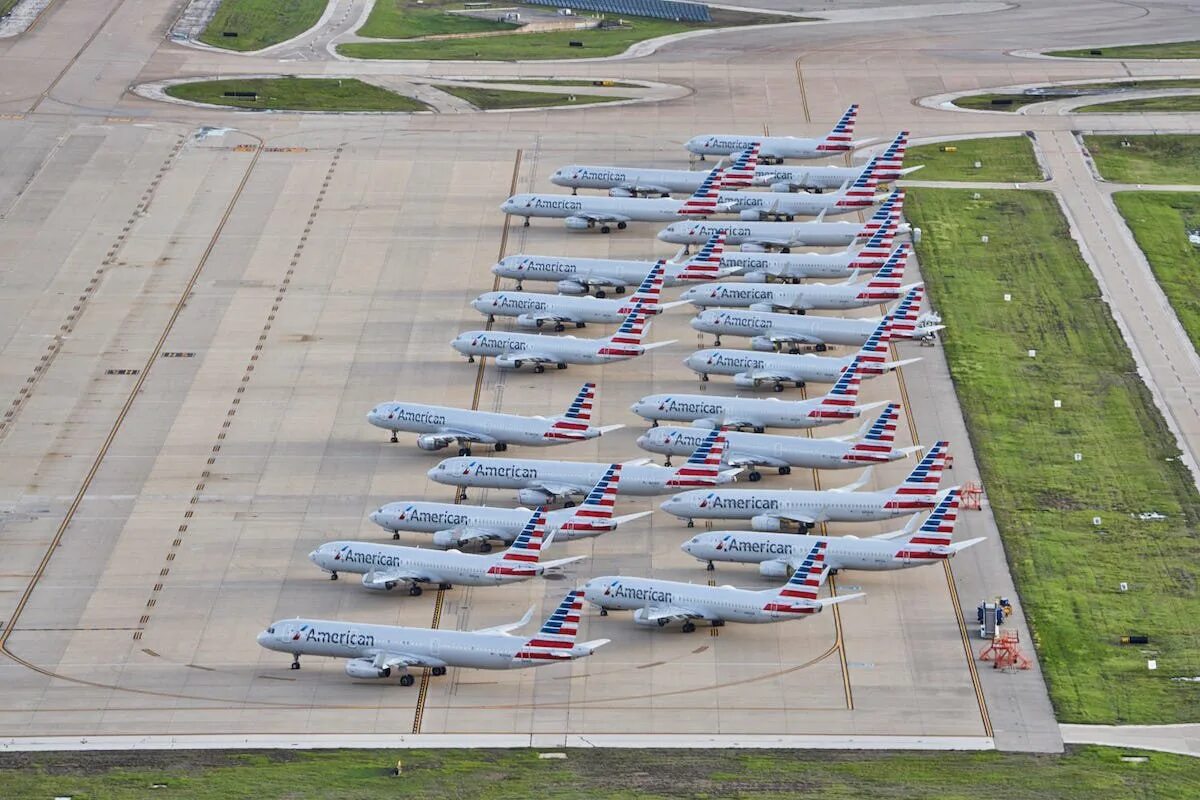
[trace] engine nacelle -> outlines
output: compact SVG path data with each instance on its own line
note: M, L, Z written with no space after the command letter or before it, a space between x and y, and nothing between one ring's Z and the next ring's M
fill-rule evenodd
M539 489L527 488L523 488L518 491L518 499L521 504L529 506L536 506L549 504L555 499L554 496Z
M746 252L761 253L767 251L767 249L761 245L754 243L743 243L740 247L740 252Z
M435 531L432 539L434 546L443 549L448 549L460 547L462 540L457 530L452 529Z
M571 230L586 230L591 227L591 223L586 218L575 216L564 218L564 225Z
M380 679L389 677L391 674L391 667L386 667L381 669L375 666L372 659L354 659L347 662L345 666L345 671L348 676L353 678L368 679Z
M793 571L788 563L780 560L770 560L759 563L759 571L762 576L773 578L788 578Z
M742 275L744 282L751 283L768 283L769 273L762 271L753 271L751 272L746 272Z
M587 291L587 287L575 281L563 280L557 282L556 289L558 293L570 295L584 295Z
M738 213L738 219L745 221L758 221L762 219L762 215L760 211L752 209L744 209Z
M757 387L758 383L749 373L738 373L733 376L733 381L736 386L743 388L748 388L752 389Z
M767 352L776 351L776 345L769 337L757 336L751 339L751 346L753 350Z
M387 592L393 590L397 585L397 581L380 581L371 573L367 573L362 576L362 584L364 588L372 591L383 592Z
M518 326L519 327L529 329L535 329L540 328L539 319L527 314L522 314L515 318Z
M790 193L796 191L796 188L789 182L784 181L782 182L775 182L770 185L770 191L774 193Z
M661 621L656 619L648 619L646 613L648 609L642 608L634 610L633 617L633 621L637 624L645 626L651 626L660 627L665 625L665 620Z
M609 196L626 198L634 196L634 192L622 187L611 187L608 192Z
M435 436L437 435L426 434L418 437L417 442L419 449L426 451L436 451L448 447L449 441L443 437Z
M752 530L763 532L781 532L786 530L785 525L780 518L767 515L758 515L751 518L751 522Z
M522 359L510 353L506 353L497 356L493 359L495 364L498 368L509 369L516 369L523 363Z

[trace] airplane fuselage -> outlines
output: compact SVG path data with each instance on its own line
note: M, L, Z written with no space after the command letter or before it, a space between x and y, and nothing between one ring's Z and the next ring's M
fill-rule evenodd
M779 185L785 185L798 189L838 189L847 181L854 181L861 175L865 165L847 167L825 166L760 165L756 168L751 185L771 186L776 191L784 191ZM875 177L882 183L896 180L902 176L899 166L885 167L875 169Z
M700 307L750 308L768 310L787 308L799 310L852 310L895 301L904 294L900 287L868 288L866 281L855 284L832 285L818 284L752 283L723 283L702 284L690 287L679 298Z
M529 520L532 510L524 508L510 508L419 501L387 503L370 514L370 519L376 524L391 532L405 531L435 534L434 544L441 545L438 534L444 533L445 544L453 544L472 537L465 535L472 532L507 542L515 540ZM573 520L576 508L547 511L546 532L555 532L555 541L562 542L593 536L613 530L621 523L621 518L593 521Z
M741 589L730 586L708 586L700 584L622 576L604 576L587 581L584 598L593 605L608 610L633 610L635 621L644 624L655 624L642 616L645 609L660 607L686 609L690 616L704 620L757 624L770 623L799 618L820 613L821 605L796 599L785 604L776 600L776 590L757 591Z
M612 345L605 339L581 339L571 336L559 336L476 330L462 333L452 343L452 347L463 355L493 357L504 360L501 366L519 366L526 361L533 363L540 360L562 364L595 365L621 361L641 355L644 351L643 346L630 344Z
M763 570L763 574L779 577L789 574L818 541L826 541L825 561L833 569L883 571L911 568L948 559L955 554L951 547L927 545L910 545L906 541L868 538L815 536L806 534L779 534L745 531L711 531L698 535L681 545L682 550L701 561L710 562L715 561L761 565L776 562L771 570Z
M819 398L801 401L784 401L773 398L750 398L681 394L651 395L643 398L631 406L632 411L645 419L654 421L698 422L714 427L724 423L736 427L746 426L757 428L779 427L784 428L809 428L833 424L844 420L822 416L818 410L821 402ZM860 410L854 406L843 409L848 418L859 416Z
M746 378L737 381L738 385L750 387L754 385L750 378L754 373L765 372L784 381L800 383L835 383L854 360L855 356L829 357L806 354L797 355L722 348L698 350L684 359L684 365L701 376L716 374L736 377L743 374ZM868 367L859 371L865 378L874 374ZM775 381L766 381L769 385Z
M714 519L751 520L756 530L776 530L779 519L791 514L803 515L820 521L841 522L866 522L887 520L936 507L937 500L934 495L898 495L894 489L870 492L816 490L756 490L714 489L680 492L660 505L663 510L682 519Z
M588 296L578 296L517 292L491 292L481 295L470 305L484 315L514 317L524 327L542 327L541 321L559 321L575 323L620 324L634 308L630 299L601 299Z
M697 155L730 155L741 152L758 144L760 157L772 159L811 159L835 156L854 148L851 142L832 144L822 139L768 136L753 136L729 134L705 134L694 137L685 144L687 150Z
M721 255L720 264L721 269L734 269L749 282L764 282L768 276L783 280L796 280L814 278L848 278L853 275L855 270L873 271L881 267L888 260L886 251L875 255L855 250L836 253L773 253L744 251L727 251Z
M549 419L402 402L393 402L379 405L367 416L371 424L388 430L451 436L457 433L472 434L497 442L530 446L548 446L595 438L601 434L598 428L587 426L571 431L571 439L553 431L554 420Z
M456 457L445 459L428 472L428 477L438 483L463 487L509 489L529 489L551 495L541 487L570 487L572 494L583 494L604 475L611 464L601 463L495 458ZM699 486L712 485L711 481L678 476L675 469L652 464L625 464L622 469L618 495L649 496L668 494L685 485ZM717 483L732 482L732 475L718 476Z
M697 331L723 336L749 337L755 339L754 348L766 351L775 350L771 338L797 343L858 346L863 345L879 325L879 318L860 318L852 319L776 313L733 309L708 309L695 316L689 325ZM918 338L923 328L918 324L913 338Z
M753 191L721 191L718 196L719 213L757 212L763 216L773 215L788 216L815 216L824 212L827 217L861 211L870 208L885 199L886 195L868 196L861 198L849 198L839 194L784 193Z
M395 572L410 573L421 576L422 582L466 586L493 586L526 580L541 574L545 568L537 563L504 562L500 556L467 554L457 550L440 550L352 541L336 541L323 544L309 554L310 560L325 572L359 574L364 576L364 585L372 589L391 589L404 581L369 580L375 575L385 576Z
M881 224L870 221L863 223L846 221L836 222L791 222L719 221L695 221L674 222L658 233L658 240L679 244L702 244L717 233L726 233L726 245L751 245L786 248L801 246L847 247L862 239L868 238ZM900 223L898 233L907 233L912 229L907 223Z
M905 457L904 451L885 447L866 452L855 451L853 442L824 439L814 439L803 436L790 436L729 431L725 433L726 445L724 460L728 463L747 461L764 466L821 469L844 469L894 461ZM669 456L689 455L706 435L703 428L660 426L648 430L638 438L637 445L644 450Z
M520 281L545 281L561 283L560 291L569 290L575 293L585 293L590 286L607 287L637 287L656 263L651 261L623 260L547 256L513 255L504 258L491 268L495 275ZM686 269L684 264L666 262L664 274L664 286L675 286L690 282L690 280L679 276Z
M659 222L676 220L689 217L681 213L686 201L669 198L648 198L546 194L520 194L509 198L500 208L507 214L528 218L532 217L569 219L574 218L585 219L592 217L607 219L646 222Z

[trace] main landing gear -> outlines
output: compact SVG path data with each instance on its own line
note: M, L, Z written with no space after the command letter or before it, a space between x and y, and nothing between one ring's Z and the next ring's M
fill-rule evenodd
M706 571L710 572L715 570L715 567L714 562L710 561L707 562Z
M443 666L436 666L432 667L430 671L432 676L436 677L440 677L445 675L447 671L447 668Z
M415 682L415 677L407 673L400 677L399 682L400 686L405 687L411 687Z
M686 526L688 528L694 528L695 526L695 521L692 519L688 519Z
M296 670L300 670L300 658L299 654L294 654L292 663L289 669Z
M396 432L392 432L390 439L391 444L392 443L398 443L398 437Z
M409 588L409 595L415 597L422 595L423 591L422 587L417 584L412 584Z
M334 581L338 580L338 574L336 571L332 571L330 575L330 581Z
M526 216L523 223L523 227L529 227L530 225L530 218Z
M682 632L686 634L689 633L693 633L696 629L696 625L689 620L685 622L682 626Z

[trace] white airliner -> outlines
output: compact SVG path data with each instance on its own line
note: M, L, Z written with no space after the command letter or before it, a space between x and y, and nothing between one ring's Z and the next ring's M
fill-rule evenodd
M549 256L514 255L506 257L492 267L491 271L499 277L516 279L518 291L522 289L524 281L557 281L556 291L563 294L578 295L594 290L596 298L604 298L606 289L611 288L618 294L623 294L628 286L636 286L656 262ZM736 274L734 268L722 268L719 263L724 251L724 235L716 234L708 239L695 255L682 262L667 261L664 265L664 286L675 286L694 281L711 280Z
M544 373L546 364L554 364L560 369L566 369L569 364L588 365L606 364L638 357L651 350L672 344L675 340L646 344L641 343L649 325L643 311L635 308L612 336L594 339L584 339L568 336L476 330L462 333L451 342L451 346L473 363L476 356L493 357L496 367L518 369L527 364L532 365L535 373Z
M813 166L795 166L787 165L771 166L761 165L756 168L751 184L759 186L768 186L774 192L792 192L804 190L814 190L818 191L839 188L845 181L856 179L865 167ZM890 182L923 168L919 166L904 169L903 164L907 143L908 131L901 131L882 153L871 158L865 165L880 182Z
M443 550L353 541L334 541L323 544L309 554L309 559L336 581L340 572L362 575L362 585L369 590L388 591L405 584L411 597L422 595L422 584L437 584L440 589L450 589L456 584L467 586L493 586L527 580L533 577L559 573L563 566L583 559L588 556L575 556L543 562L541 556L556 534L546 534L546 516L544 508L538 507L530 515L524 529L510 548L497 555L480 555L461 552L457 549Z
M659 303L664 280L665 261L659 261L651 269L636 292L623 300L518 292L488 292L480 296L470 304L492 322L496 316L515 317L518 325L525 328L541 328L550 322L556 332L564 330L567 323L572 323L579 329L590 323L605 324L618 323L636 309L650 315L656 315L667 309L683 305L686 301Z
M764 162L780 162L786 159L809 159L827 157L851 151L877 140L853 141L853 131L859 106L855 103L847 109L837 123L824 137L816 139L810 138L767 136L752 136L729 134L706 134L693 137L685 145L687 150L703 158L708 155L727 155L744 150L756 143L760 146L760 156Z
M469 455L473 444L492 445L497 452L505 451L509 444L542 447L592 439L625 426L620 424L596 427L590 425L596 385L590 382L584 384L564 414L556 417L525 416L402 402L383 403L372 409L366 417L371 424L392 431L391 442L397 442L396 431L418 432L417 446L424 451L439 451L455 441L460 445L459 455Z
M696 191L708 176L710 172L703 171L580 165L568 165L557 170L549 179L556 185L571 188L574 196L579 188L608 190L609 195L616 197L654 196L667 197L673 193L690 194ZM740 152L722 174L722 186L729 189L749 186L758 164L758 148L756 144Z
M771 352L787 346L792 353L798 352L801 345L809 345L821 353L831 345L862 346L881 323L879 318L847 318L774 313L735 309L707 309L691 319L690 326L700 332L714 334L716 346L721 347L721 336L751 337L751 348L758 351ZM911 339L921 340L944 328L936 314L919 312L925 289L919 284L909 290L889 315L895 320L891 328L891 337L896 340Z
M419 628L300 618L277 621L257 636L257 641L263 648L293 654L292 669L300 669L300 655L308 655L348 659L344 670L351 678L382 679L399 670L401 686L412 686L416 679L407 671L415 667L429 667L433 676L443 676L450 666L486 669L509 669L539 666L588 656L610 640L602 639L576 644L584 591L577 589L569 592L535 635L529 637L513 635L509 632L525 625L532 619L533 607L517 622L471 631Z
M817 439L804 436L790 436L729 431L725 433L727 443L723 462L732 466L749 468L747 476L752 483L762 478L757 467L775 468L781 476L789 474L793 468L822 469L846 469L899 460L922 448L893 448L899 405L892 402L875 421L867 421L858 432L850 436ZM666 455L668 467L672 456L690 454L707 432L701 427L653 427L637 439L638 446L647 451Z
M633 412L656 425L661 421L689 422L696 426L711 427L750 428L759 433L768 427L807 428L833 424L860 416L864 408L856 405L861 379L857 357L845 370L825 396L799 401L782 401L775 398L751 398L712 396L705 394L662 394L646 396L631 406Z
M914 241L920 241L920 231L899 220L903 189L891 194L866 222L825 222L820 216L816 221L800 222L710 221L688 221L672 223L660 231L656 238L662 241L686 245L698 244L708 240L713 234L724 233L728 245L740 245L743 251L759 251L774 247L785 253L798 246L847 247L867 238L880 227L895 222L899 234L911 234Z
M801 252L776 253L747 250L724 252L719 261L720 269L732 269L748 283L762 283L772 280L791 282L816 278L824 279L849 278L864 271L878 270L890 256L899 222L895 221L879 227L863 245L856 244L845 250L833 253Z
M863 211L885 200L889 195L875 193L879 182L868 169L863 169L860 175L852 181L847 181L834 193L785 193L745 191L721 191L718 196L717 213L737 213L741 220L754 221L771 218L790 221L799 216L818 216L822 218Z
M765 385L780 393L789 382L799 388L809 383L835 383L850 365L857 360L859 374L868 377L886 374L921 359L917 358L895 361L890 360L891 327L893 320L889 315L879 322L877 328L855 355L844 357L832 357L807 354L762 353L753 351L726 349L708 349L696 351L683 360L684 365L701 375L701 381L708 381L710 374L731 375L736 386L747 388L758 388Z
M683 621L683 633L692 633L696 627L693 620L707 620L715 628L728 622L747 623L773 623L818 614L827 606L862 597L861 593L818 599L819 591L831 570L824 560L826 544L818 541L797 568L788 583L777 589L757 590L621 576L604 576L588 581L584 589L585 600L601 609L601 615L606 616L609 610L632 610L635 624L664 626L673 620Z
M952 541L959 503L958 487L949 490L928 518L917 527L920 515L914 515L903 529L863 539L852 536L831 537L802 534L761 533L744 531L712 531L699 534L681 545L683 551L702 561L712 570L715 561L758 564L760 574L767 577L783 577L791 573L818 542L827 542L826 560L831 570L855 570L878 571L906 569L947 560L963 550L985 540L981 537L959 542Z
M805 284L726 282L694 285L680 294L680 299L701 307L749 308L756 311L784 311L805 313L810 310L851 310L898 301L907 290L901 287L911 245L903 242L877 272L864 281L849 280L836 284L810 283Z
M574 196L551 194L519 194L511 197L499 207L505 214L524 217L524 225L528 226L532 217L562 219L569 230L584 230L599 227L600 233L609 233L613 224L619 229L626 229L628 221L659 222L687 218L703 218L717 212L718 194L722 185L721 168L714 168L692 195L684 200L665 198L648 199L628 197L590 196Z
M868 468L860 479L848 485L828 490L747 490L716 489L687 491L675 495L659 506L665 511L688 522L688 527L693 527L696 519L749 520L753 529L759 531L782 531L796 525L805 530L823 522L856 522L881 521L933 508L938 504L938 487L946 460L948 443L940 440L928 452L900 485L881 490L861 492L860 488L870 482L873 468Z
M462 487L460 499L466 496L466 488L517 489L520 503L546 504L584 494L610 466L602 463L493 458L447 458L428 472L428 477L438 483ZM713 430L705 441L684 464L676 468L666 468L642 459L622 465L620 495L651 496L666 494L683 487L709 487L732 482L740 470L721 470L720 465L725 443L719 430Z
M399 531L431 533L434 546L448 548L477 543L481 552L490 552L492 540L512 543L527 524L531 510L523 507L514 509L460 504L415 501L388 503L369 515L375 524L393 533L393 539L399 539ZM621 464L612 464L577 507L555 510L547 512L547 529L560 542L597 536L616 529L621 525L651 515L649 511L620 516L613 514L622 468Z

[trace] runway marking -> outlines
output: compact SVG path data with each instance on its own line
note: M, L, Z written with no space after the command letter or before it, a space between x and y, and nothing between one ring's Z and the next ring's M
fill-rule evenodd
M50 670L31 663L8 649L8 641L34 590L47 568L98 472L162 350L211 255L221 234L232 215L233 209L241 196L259 159L260 152L256 150L205 250L183 289L163 330L153 347L141 371L82 483L42 557L32 577L24 589L5 628L0 633L0 652L19 664L46 676L63 678ZM75 679L66 679L85 684L99 686L103 684Z
M412 733L416 734L421 732L424 711L432 675L426 667L422 672L412 727ZM485 369L487 358L479 356L471 406L471 410L478 410L481 397ZM509 191L509 196L515 195L523 156L523 149L516 149ZM435 629L439 628L445 597L445 590L439 589L435 597L431 628ZM511 216L506 215L502 227L497 261L504 259L508 243L511 220ZM492 291L499 291L500 279L498 275L493 278ZM485 330L491 330L495 322L489 320L485 326ZM455 502L460 503L462 494L456 490Z
M34 113L42 103L57 86L82 55L92 44L122 6L125 0L119 0L90 35L84 43L36 100L26 113ZM54 3L50 2L37 16L27 31L35 26Z
M795 70L800 93L801 101L805 122L811 122L811 118L801 64L802 56L796 58L795 62Z

